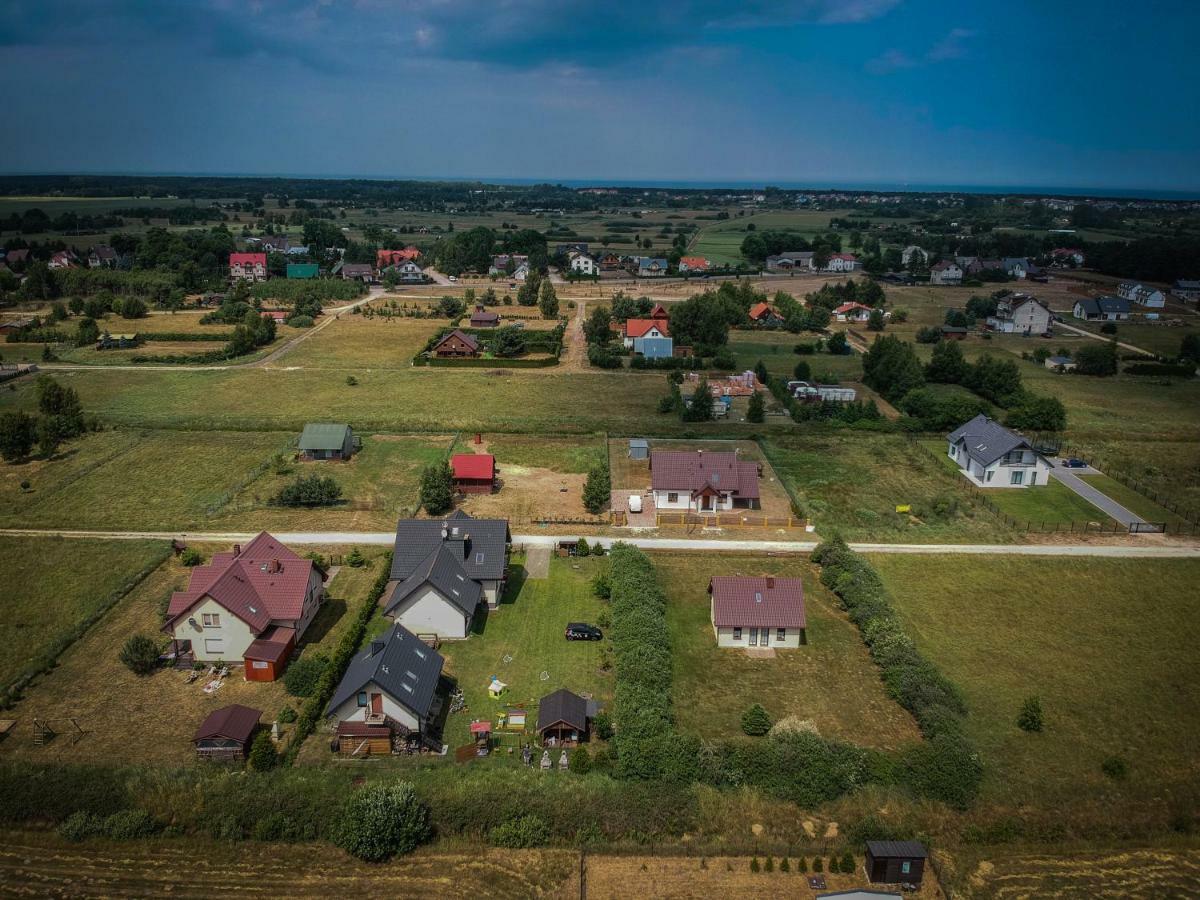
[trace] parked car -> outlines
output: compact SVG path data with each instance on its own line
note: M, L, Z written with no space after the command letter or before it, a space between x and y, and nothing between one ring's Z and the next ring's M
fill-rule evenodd
M643 509L643 499L641 495L633 494L628 497L628 508L631 513L641 513Z
M565 636L568 641L576 640L598 641L603 639L603 633L599 628L585 623L571 623L566 626Z
M1062 467L1071 468L1084 468L1089 465L1084 460L1077 458L1068 458L1061 462Z

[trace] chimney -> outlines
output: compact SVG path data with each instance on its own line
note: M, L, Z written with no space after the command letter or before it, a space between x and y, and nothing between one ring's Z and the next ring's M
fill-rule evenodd
M448 537L448 526L443 522L441 532L441 538L444 542Z
M236 558L240 556L241 550L241 545L235 543L233 546L233 557Z
M475 445L476 443L478 445L482 443L481 433L476 433L475 438Z
M278 558L271 560L269 566L268 571L271 573L279 573L281 570L281 564Z
M772 576L766 576L766 585L767 589L772 590L775 588L775 578Z

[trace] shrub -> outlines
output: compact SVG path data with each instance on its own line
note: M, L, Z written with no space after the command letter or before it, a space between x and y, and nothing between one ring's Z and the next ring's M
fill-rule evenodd
M781 859L780 866L780 871L784 873L790 873L790 865L789 860L786 856Z
M749 867L751 872L757 873L760 872L761 868L757 857L752 857Z
M594 594L600 599L607 600L611 598L611 582L607 573L599 573L593 578L592 585Z
M767 856L764 867L766 873L770 873L774 872L774 862L772 856Z
M142 676L149 674L155 670L158 666L159 647L157 642L149 636L138 634L127 639L119 654L120 661L135 674Z
M345 384L348 386L357 386L358 382L357 378L353 375L348 375L345 380Z
M356 568L362 568L366 563L366 559L358 548L354 547L346 557L346 564L351 567Z
M857 867L855 857L848 849L842 856L840 869L843 874L854 874Z
M297 719L297 713L292 707L288 706L283 708L277 716L277 720L279 723L286 724L294 723Z
M1126 779L1128 775L1128 763L1124 758L1115 755L1107 758L1101 763L1101 771L1109 778L1115 781L1121 781Z
M576 552L578 557L587 557L591 555L591 548L590 546L584 537L580 537L577 545Z
M274 499L275 503L282 506L297 507L308 507L329 506L334 504L342 497L342 489L332 477L313 475L299 477L281 489Z
M608 463L602 463L590 470L585 483L582 496L585 508L592 514L598 514L609 504L611 492L611 481Z
M771 729L772 721L764 707L756 703L747 709L743 714L741 720L741 726L744 733L753 736L760 736L765 734Z
M102 832L105 837L116 840L130 840L150 836L158 830L158 824L145 810L137 809L127 809L112 814L103 821Z
M334 842L340 847L358 858L371 862L383 861L394 855L409 853L432 835L429 807L417 797L411 783L402 782L393 784L379 784L366 786L353 793L344 805L333 832Z
M541 846L548 842L550 837L550 828L543 819L535 815L524 815L512 819L500 825L493 827L489 833L489 840L496 846L512 849L527 848Z
M819 856L813 859L812 870L815 873L820 873L824 871L823 858Z
M569 761L569 770L574 773L579 774L586 774L590 771L591 765L591 757L586 747L577 747L571 754Z
M450 509L453 503L453 483L452 474L448 463L444 461L426 467L422 474L420 486L420 503L430 515L435 516L443 513Z
M286 670L284 677L284 685L290 695L300 697L308 697L312 695L318 682L324 674L329 664L329 659L321 653L303 655L299 659L293 660Z
M610 740L613 736L614 732L610 715L606 712L600 712L593 718L593 730L597 737L603 740Z
M305 315L295 315L285 320L287 325L296 328L311 328L314 324L314 320L311 316Z
M192 548L187 548L181 552L179 559L182 565L186 567L194 567L203 563L203 557L200 552Z
M802 856L798 859L797 864L797 872L803 874L808 872L808 867L807 863L806 858Z
M254 771L269 771L278 765L279 757L269 731L265 729L259 729L253 740L248 759L249 768Z
M99 835L103 828L103 819L92 813L81 810L73 813L60 823L57 830L60 837L71 842L78 842Z
M1024 700L1022 707L1016 721L1018 727L1027 732L1042 732L1044 724L1043 712L1039 697L1031 696Z

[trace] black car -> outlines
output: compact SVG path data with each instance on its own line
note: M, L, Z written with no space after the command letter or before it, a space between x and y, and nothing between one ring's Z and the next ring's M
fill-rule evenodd
M1088 465L1084 460L1076 458L1069 458L1061 461L1061 467L1072 468L1086 468Z
M577 640L598 641L603 639L603 634L599 628L585 623L571 623L566 626L565 636L567 640Z

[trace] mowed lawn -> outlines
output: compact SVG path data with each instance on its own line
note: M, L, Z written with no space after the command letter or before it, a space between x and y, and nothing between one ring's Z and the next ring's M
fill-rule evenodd
M970 494L962 478L936 458L936 449L927 450L900 436L856 432L852 433L808 433L803 436L772 438L767 445L777 473L796 493L819 534L841 533L847 539L914 542L964 541L969 542L1002 542L1015 540L1017 536ZM911 506L911 512L897 512L896 506Z
M1088 523L1107 526L1113 524L1113 520L1106 514L1057 480L1052 479L1046 484L1023 489L1007 488L991 488L983 490L984 495L1006 514L1016 520L1018 529L1040 530L1045 527L1070 526L1082 527Z
M740 715L753 703L761 703L776 721L788 716L811 722L821 735L878 748L893 749L920 737L912 717L889 698L855 626L836 607L836 598L820 585L815 567L801 559L719 556L700 566L693 555L653 554L659 581L668 598L667 616L674 664L674 712L680 728L709 740L741 734ZM709 577L735 574L773 575L802 578L805 590L808 644L794 650L777 650L772 659L752 659L741 649L721 649L716 646L710 616Z
M65 527L122 530L156 530L192 528L208 525L243 486L261 475L274 455L288 450L296 435L276 432L199 432L124 429L87 435L70 443L55 459L4 467L0 501L1 520L8 526ZM31 484L27 491L19 486L25 479Z
M509 706L524 706L529 712L529 731L534 729L539 698L560 688L589 693L606 706L612 698L613 678L611 671L601 671L601 648L609 642L567 641L563 635L568 622L595 623L607 604L595 596L591 584L592 578L607 567L606 559L551 559L548 579L526 578L523 557L515 554L510 565L509 586L499 610L478 616L476 630L466 641L442 643L441 651L446 659L445 672L459 683L469 710L448 716L444 739L452 748L469 742L469 723L476 718L496 720L496 715ZM501 700L491 700L486 691L492 674L510 686Z
M448 324L448 320L438 320L344 314L296 347L280 360L280 365L313 368L340 369L356 374L363 369L409 369L413 357L439 328Z
M870 558L890 590L905 626L920 647L964 693L970 710L967 728L980 749L986 769L984 800L1013 808L1027 803L1047 810L1061 804L1111 823L1121 818L1123 805L1153 804L1160 819L1168 816L1165 799L1181 788L1194 788L1200 770L1195 750L1200 744L1200 682L1195 677L1200 621L1195 614L1195 586L1200 576L1200 560L1055 559L878 555ZM1024 698L1039 695L1047 722L1041 734L1025 733L1014 724ZM1115 783L1101 772L1101 762L1117 754L1129 763L1129 780Z
M5 537L0 539L0 647L0 688L8 685L29 668L61 638L129 587L147 570L162 561L169 551L162 541L106 541Z
M1164 523L1174 529L1191 527L1191 523L1125 484L1107 475L1085 475L1080 478L1132 512L1149 522Z
M602 435L567 435L483 434L482 438L486 442L487 452L496 456L497 466L516 466L524 468L542 468L563 473L585 474L598 464L605 462L607 449ZM455 453L472 453L474 434L463 434Z

